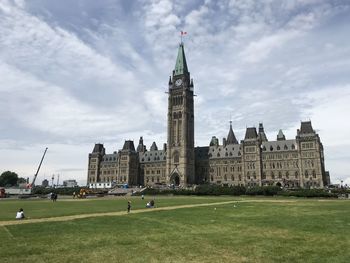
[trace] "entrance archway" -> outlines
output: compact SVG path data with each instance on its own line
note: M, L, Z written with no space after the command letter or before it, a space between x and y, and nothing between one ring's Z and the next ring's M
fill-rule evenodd
M171 184L173 184L175 186L179 186L180 184L180 177L178 173L174 173L171 177Z

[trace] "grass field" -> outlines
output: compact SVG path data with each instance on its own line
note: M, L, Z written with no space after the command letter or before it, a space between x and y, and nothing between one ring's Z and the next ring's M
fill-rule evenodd
M350 257L350 200L332 200L265 198L197 197L156 197L157 208L144 212L145 200L135 196L132 200L132 213L126 214L126 198L75 200L58 200L57 204L46 200L0 200L0 262L183 262L348 262ZM10 225L19 206L23 208L30 219L26 219L27 224ZM67 220L62 216L87 215L94 213L115 213L104 216ZM29 223L32 219L49 218L55 220L55 216L67 221L53 222ZM196 206L200 204L207 204L227 201L237 201L220 205ZM193 207L161 210L180 205L193 205Z

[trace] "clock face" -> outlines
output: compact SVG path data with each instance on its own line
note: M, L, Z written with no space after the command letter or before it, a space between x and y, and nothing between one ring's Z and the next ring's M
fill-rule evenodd
M180 86L182 83L182 79L177 79L175 82L175 86Z

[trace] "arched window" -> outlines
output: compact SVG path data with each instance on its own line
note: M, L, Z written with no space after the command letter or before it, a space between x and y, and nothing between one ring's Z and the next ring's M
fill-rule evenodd
M295 145L293 143L291 148L294 150L295 149Z
M306 169L305 173L305 177L308 177L308 171Z
M179 163L179 154L176 150L173 155L174 163Z

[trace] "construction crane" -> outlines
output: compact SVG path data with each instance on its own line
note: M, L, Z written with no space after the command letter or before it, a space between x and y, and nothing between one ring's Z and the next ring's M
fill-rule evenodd
M30 188L33 188L35 186L35 182L40 169L46 153L48 149L47 146L42 157L40 163L36 172L33 179L32 183L30 184Z

